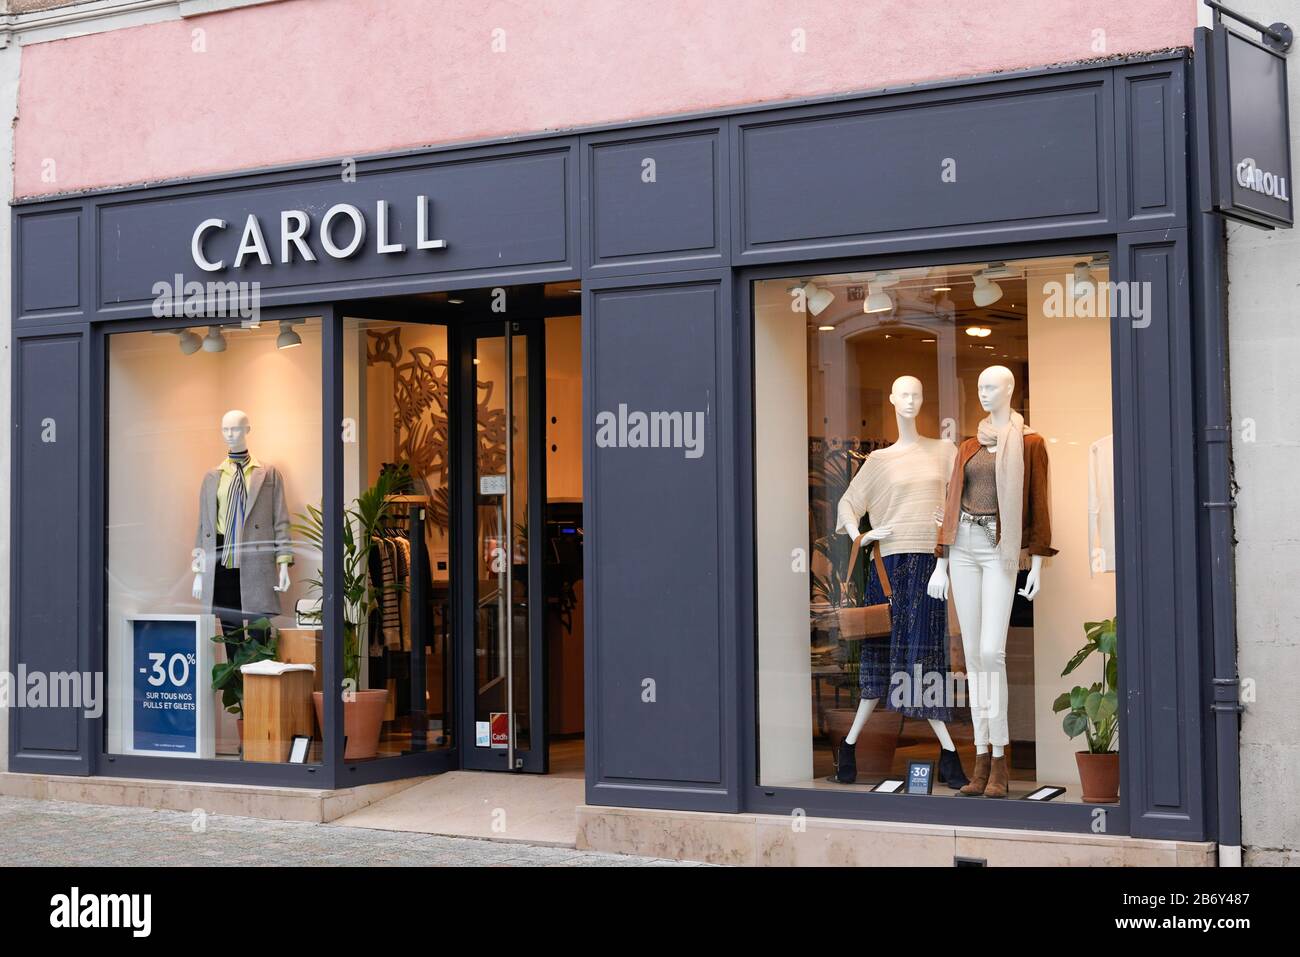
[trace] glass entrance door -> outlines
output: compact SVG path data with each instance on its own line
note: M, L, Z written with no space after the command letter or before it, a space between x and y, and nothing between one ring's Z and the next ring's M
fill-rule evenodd
M544 350L542 321L494 321L464 328L459 347L460 486L457 497L461 533L458 566L460 584L459 621L462 766L469 769L545 772L547 768L542 559L544 492Z

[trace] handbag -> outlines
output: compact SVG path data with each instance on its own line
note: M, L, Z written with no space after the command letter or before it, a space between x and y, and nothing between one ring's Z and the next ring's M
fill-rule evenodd
M874 560L878 576L886 601L873 605L841 607L837 609L840 640L889 637L892 629L891 614L892 589L878 546L874 551ZM857 561L861 545L861 538L854 540L848 564L848 574L851 575ZM872 552L871 544L878 544L874 542L868 545L868 552Z

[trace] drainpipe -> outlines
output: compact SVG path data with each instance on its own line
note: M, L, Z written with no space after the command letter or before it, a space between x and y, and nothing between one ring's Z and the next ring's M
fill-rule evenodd
M1197 332L1199 417L1201 425L1202 507L1205 514L1209 563L1209 607L1213 670L1211 710L1215 754L1218 860L1220 867L1241 867L1240 736L1240 705L1236 639L1233 511L1235 504L1232 478L1226 310L1227 294L1224 222L1208 205L1208 186L1210 178L1207 70L1208 30L1196 30L1196 69L1191 98L1195 120L1192 125L1194 173L1199 201L1191 216L1192 259L1195 269L1192 291L1194 326Z

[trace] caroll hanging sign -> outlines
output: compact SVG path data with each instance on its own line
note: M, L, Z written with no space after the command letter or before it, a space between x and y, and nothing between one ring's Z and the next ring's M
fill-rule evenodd
M1234 219L1265 228L1290 228L1294 224L1286 56L1291 31L1285 24L1259 25L1216 5L1216 9L1261 31L1263 43L1229 29L1221 23L1208 33L1208 42L1198 42L1198 58L1205 73L1204 90L1209 106L1209 147L1212 166L1210 207Z
M299 209L280 210L278 217L278 230L273 231L269 242L262 221L256 213L249 213L242 224L239 247L228 264L225 259L210 257L207 241L232 227L227 221L219 218L205 219L197 225L191 237L191 252L194 264L204 271L215 272L229 268L238 269L253 261L269 267L276 262L287 265L295 261L315 262L318 258L317 250L332 259L345 260L358 254L366 245L368 236L373 235L375 252L384 256L407 252L408 245L391 237L391 211L389 201L380 199L375 204L372 229L362 208L347 202L332 205L315 224L309 212ZM416 199L416 234L414 249L422 251L447 249L447 240L432 238L428 197L420 194Z

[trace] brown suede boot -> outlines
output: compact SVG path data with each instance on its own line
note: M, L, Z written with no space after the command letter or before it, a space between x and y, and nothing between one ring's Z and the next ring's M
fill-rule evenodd
M1002 756L992 758L988 782L983 794L987 798L1006 798L1008 791L1008 763L1006 753Z
M990 771L990 760L991 756L989 752L976 755L974 770L969 783L958 790L959 796L978 796L984 794L989 781Z

